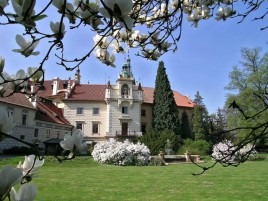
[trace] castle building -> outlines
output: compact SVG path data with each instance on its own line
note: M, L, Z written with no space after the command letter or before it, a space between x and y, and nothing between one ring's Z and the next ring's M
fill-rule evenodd
M64 117L75 127L82 130L88 143L101 141L118 136L131 136L135 135L140 136L146 131L146 129L151 127L152 121L152 108L154 88L144 87L139 83L136 82L132 73L130 62L129 57L124 65L123 63L121 72L119 74L115 84L111 84L109 80L106 84L81 84L80 81L81 76L79 68L77 69L74 80L62 80L57 77L52 80L44 80L43 87L38 91L37 96L49 99L58 107L63 109ZM174 97L179 110L180 117L185 110L191 120L194 102L187 97L182 95L174 90Z
M146 130L152 126L152 109L154 88L145 87L135 81L131 68L129 59L124 63L115 84L111 84L109 80L106 84L80 84L81 77L79 67L76 71L74 79L61 80L58 76L51 80L45 80L41 87L36 87L30 82L28 88L36 97L28 97L24 94L17 93L11 96L4 98L0 98L0 106L5 107L9 115L13 115L15 126L11 135L27 142L34 143L48 150L56 151L60 149L59 142L63 139L65 134L71 133L73 127L83 130L84 138L88 144L91 144L111 138L120 137L140 136L144 134ZM184 111L186 112L191 120L194 105L193 101L177 92L173 91L175 100L179 110L180 118ZM10 139L4 139L0 144L0 152L4 150L25 145L14 140Z

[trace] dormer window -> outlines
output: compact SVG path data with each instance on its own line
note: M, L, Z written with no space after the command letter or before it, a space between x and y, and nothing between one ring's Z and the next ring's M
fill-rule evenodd
M63 84L63 89L67 89L68 83L66 80Z

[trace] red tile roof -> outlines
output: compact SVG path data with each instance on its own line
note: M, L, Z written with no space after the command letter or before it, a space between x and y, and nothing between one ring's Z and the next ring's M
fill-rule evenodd
M14 93L13 95L6 97L0 97L0 102L8 103L11 104L24 107L32 109L36 109L35 108L33 105L25 95L20 93Z
M77 84L73 89L70 95L67 99L63 99L63 101L105 101L105 91L107 87L107 85L95 84ZM183 96L183 95L176 91L172 91L174 92L174 97L177 105L181 107L194 107L195 103L186 96ZM48 97L52 96L52 90L51 88L52 80L48 81L44 81L44 90L40 90L38 93L39 96L44 97ZM153 98L154 88L146 87L142 87L144 94L144 103L152 104L153 102ZM61 90L63 87L63 83L67 80L60 80L60 84L59 85ZM134 86L134 89L137 90L139 86Z
M42 100L37 103L37 107L38 111L36 117L37 120L49 122L60 124L69 125L71 125L68 120L65 119L63 113L62 109L61 109L57 107L52 103L48 101L48 103L46 100Z
M184 96L178 92L177 91L173 91L174 95L174 98L176 102L177 106L184 107L194 107L195 103L186 96ZM148 103L151 104L153 103L154 89L154 88L147 87L143 87L144 95L144 103Z
M45 101L41 97L41 101L37 101L37 108L35 108L33 104L31 102L28 97L21 93L14 93L13 95L6 97L0 97L0 105L1 103L1 102L19 106L32 109L35 110L37 109L36 118L38 120L50 122L60 124L70 125L70 123L64 117L62 109L61 109L57 107L50 101Z
M71 101L105 101L105 91L107 87L107 85L102 85L84 84L78 84L80 85L76 85L67 99L64 100Z

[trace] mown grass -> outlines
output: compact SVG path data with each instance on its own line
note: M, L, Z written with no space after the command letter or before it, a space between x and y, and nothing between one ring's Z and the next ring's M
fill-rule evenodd
M268 160L262 161L247 162L237 167L231 167L225 168L219 165L200 176L192 176L192 173L197 173L201 170L192 164L180 164L161 167L154 166L138 167L123 167L97 164L88 157L77 158L71 161L66 161L59 163L51 158L47 157L43 166L33 180L38 188L38 195L36 200L55 201L86 201L90 200L97 201L190 201L255 201L266 201L268 197L268 177L267 172L268 164ZM15 166L19 160L23 160L23 157L4 160L0 160L0 167L7 165ZM210 165L208 163L203 165Z

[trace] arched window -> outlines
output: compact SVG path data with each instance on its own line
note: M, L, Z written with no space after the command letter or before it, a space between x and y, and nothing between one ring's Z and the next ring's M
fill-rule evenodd
M124 84L121 89L121 95L128 95L129 91L128 86L127 84Z

